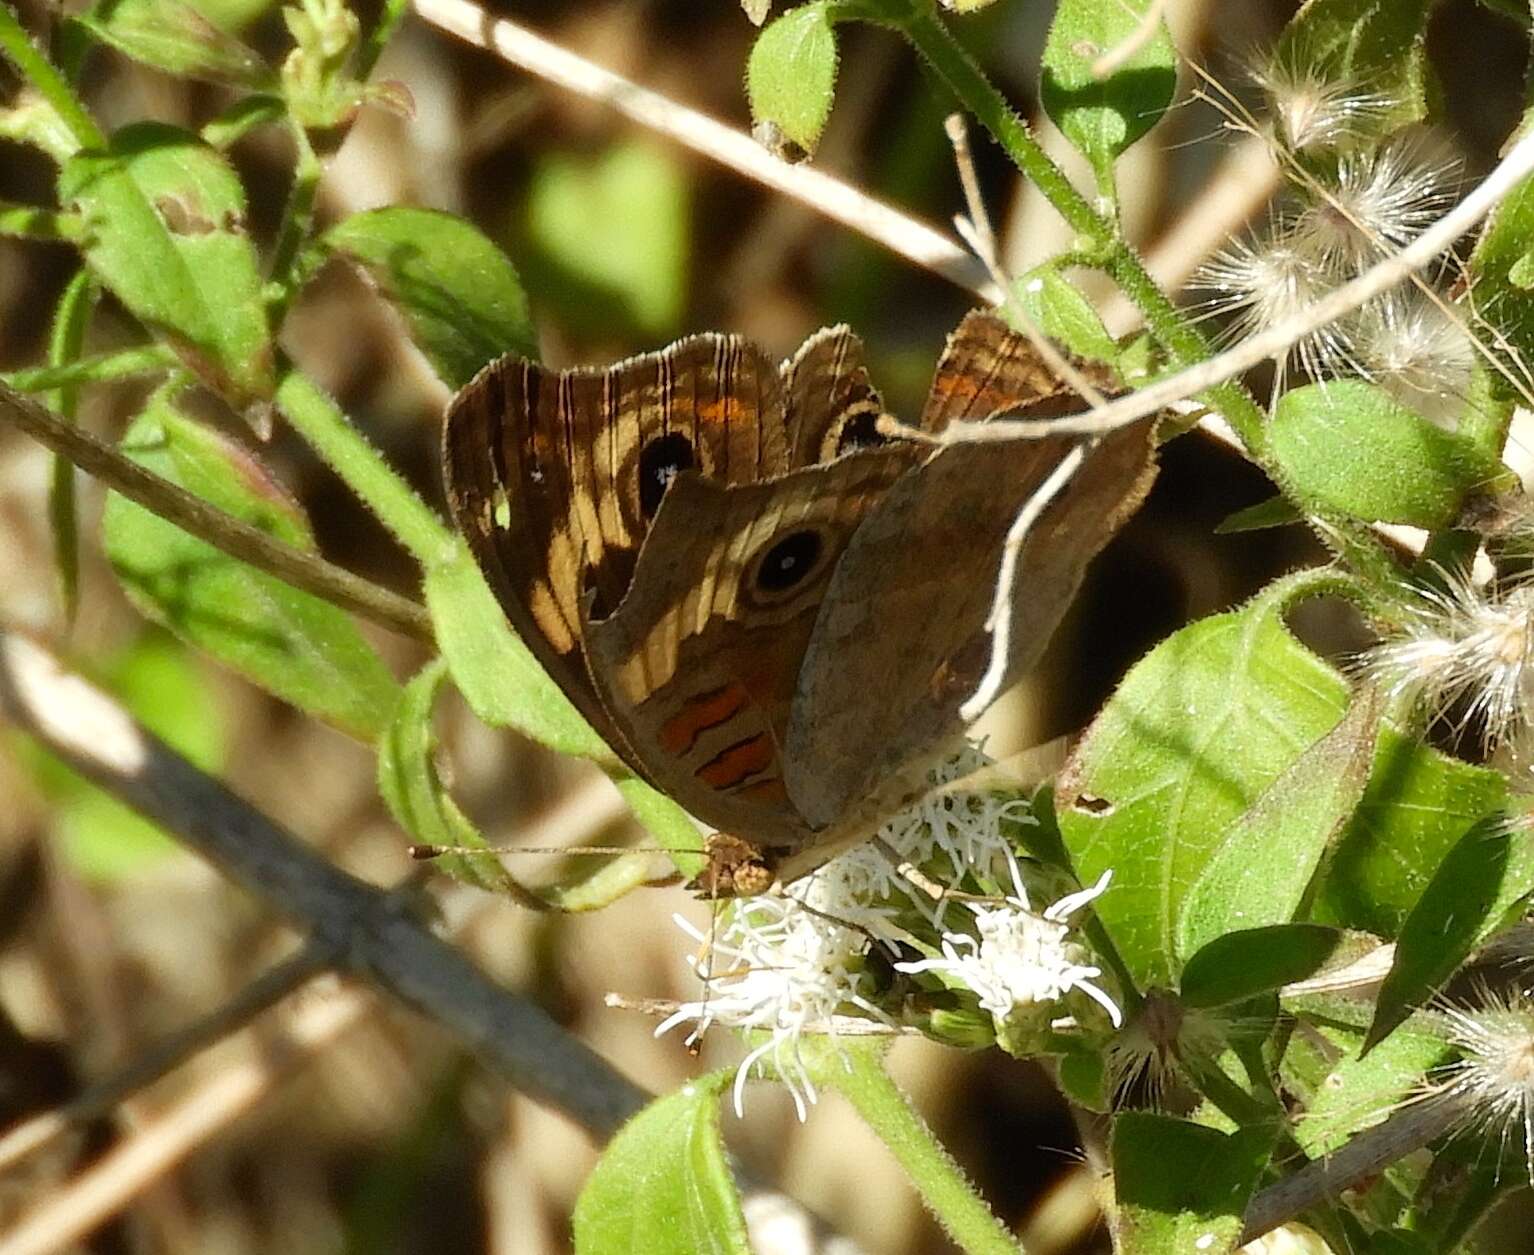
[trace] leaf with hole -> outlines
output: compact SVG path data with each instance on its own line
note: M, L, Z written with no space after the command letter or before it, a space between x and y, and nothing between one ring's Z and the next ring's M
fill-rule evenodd
M1154 126L1172 102L1176 84L1176 54L1163 21L1157 17L1147 39L1140 29L1150 9L1150 0L1059 0L1044 52L1039 94L1046 111L1068 140L1091 161L1101 187L1110 188L1114 160ZM1134 48L1123 62L1101 78L1095 68L1102 57L1124 47Z
M238 179L219 153L193 135L158 123L138 123L115 133L106 151L81 151L63 164L58 181L59 203L84 219L85 236L82 247L88 265L131 312L162 334L190 369L235 407L270 397L274 381L274 362L255 251L245 229L246 200Z
M1059 781L1057 803L1061 833L1083 884L1112 869L1114 882L1093 907L1141 987L1174 985L1179 967L1179 941L1187 899L1233 824L1312 746L1339 723L1347 706L1347 685L1333 669L1292 638L1280 616L1293 587L1281 584L1241 610L1209 617L1172 635L1132 669L1079 743ZM1284 837L1309 847L1311 835Z

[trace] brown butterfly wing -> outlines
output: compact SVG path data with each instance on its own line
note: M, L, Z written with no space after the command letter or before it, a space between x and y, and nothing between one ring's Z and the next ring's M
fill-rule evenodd
M883 409L881 398L871 383L863 359L862 341L843 324L814 333L782 368L791 435L791 463L796 468L830 460L853 449L890 443L873 428Z
M987 629L1005 538L1017 514L1077 442L1067 436L943 448L893 488L870 513L838 566L809 647L784 754L786 783L797 808L813 826L834 825L858 809L877 808L881 788L901 789L911 770L942 751L965 726L958 710L975 691L991 660L993 638ZM1010 684L1035 663L1081 583L1087 565L1143 500L1155 473L1150 425L1141 423L1098 442L1068 485L1041 514L1027 535L1013 588L1011 630L1002 674ZM991 315L971 315L955 333L938 369L922 423L930 429L1006 411L1042 418L1079 409L1083 402L1042 364L1030 344ZM873 675L879 700L865 699Z
M672 474L689 467L722 483L750 482L788 470L789 442L779 370L758 348L735 337L704 335L605 368L554 372L512 355L490 364L453 398L444 427L444 469L450 508L512 625L588 721L633 764L636 751L623 743L592 684L581 650L587 599L596 613L606 613L624 599L642 543Z
M647 771L659 786L704 822L767 846L799 847L813 838L786 791L780 754L797 695L802 659L843 553L866 515L913 464L917 453L904 445L857 452L828 465L807 467L759 484L725 486L691 474L680 477L669 490L641 555L629 595L610 617L586 625L587 650L606 706L632 744L645 746Z

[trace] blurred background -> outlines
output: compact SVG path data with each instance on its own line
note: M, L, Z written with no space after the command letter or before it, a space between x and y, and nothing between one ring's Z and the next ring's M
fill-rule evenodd
M874 377L896 414L919 407L937 353L971 297L843 229L408 16L374 76L403 82L415 104L410 118L366 110L330 164L319 201L324 220L388 203L430 206L467 216L510 253L526 283L547 364L602 363L705 328L745 333L784 356L817 327L845 320L864 336ZM223 1079L253 1077L246 1100L221 1113L87 1249L104 1252L559 1252L569 1245L568 1215L595 1153L580 1130L509 1092L440 1033L386 1002L320 982L105 1117L0 1170L0 1230L109 1143L215 1103ZM56 1105L219 1005L294 945L294 937L200 862L8 733L0 731L0 1135L20 1116ZM0 621L44 635L125 700L149 726L339 864L385 886L409 873L403 838L377 799L371 753L201 659L142 621L88 541L79 620L63 630L44 512L50 457L24 438L0 428ZM1217 537L1219 520L1270 495L1264 479L1215 442L1196 436L1173 445L1151 502L1105 555L1035 678L994 710L986 726L998 754L1082 727L1129 664L1176 625L1235 603L1278 573L1320 555L1300 528ZM696 1060L643 1015L604 1008L603 996L692 997L675 911L704 925L707 909L679 890L643 890L592 916L539 915L443 881L435 885L446 928L499 980L530 995L630 1076L656 1092L739 1057L739 1045L717 1032ZM970 1055L902 1040L892 1069L992 1203L1040 1255L1105 1251L1098 1186L1071 1118L1042 1072L993 1051ZM359 274L332 265L293 310L284 344L428 498L440 504L437 434L446 392ZM1232 133L1188 81L1169 116L1120 163L1126 230L1174 284L1249 220L1263 221L1276 183L1251 143ZM799 1124L783 1094L759 1085L726 1131L742 1160L873 1253L949 1250L887 1154L834 1097ZM836 106L816 164L941 227L963 205L942 121L949 104L894 35L844 26ZM741 81L754 30L733 0L586 1L491 7L585 57L742 128L750 126ZM481 726L455 699L441 713L444 769L460 802L496 844L632 839L622 803L596 770ZM1434 16L1430 54L1442 88L1440 142L1476 178L1516 122L1525 51L1515 28L1469 0L1446 0ZM279 427L261 454L308 510L326 557L411 594L416 576L402 552L294 436ZM1294 11L1280 0L1175 0L1168 14L1179 49L1240 99L1256 104L1246 67ZM77 263L68 247L0 239L0 370L42 361L51 309ZM145 117L197 126L226 98L102 52L89 64L86 97L109 128ZM991 74L1028 117L1051 5L1008 0L954 24ZM978 173L1012 273L1069 245L1066 229L978 136ZM284 137L268 127L231 151L251 196L250 230L265 245L275 233L293 157ZM53 166L37 152L0 141L0 199L50 204ZM288 44L267 0L198 0L275 58ZM116 437L145 394L126 385L88 393L80 421L102 436ZM1313 643L1336 654L1354 643L1351 626L1320 607L1302 625ZM92 326L91 350L134 343L135 325L106 301ZM416 646L363 625L401 678L425 661ZM23 2L23 17L45 42L56 11ZM1131 326L1103 288L1086 284L1120 331ZM102 493L82 483L88 537ZM1046 127L1049 151L1077 168Z

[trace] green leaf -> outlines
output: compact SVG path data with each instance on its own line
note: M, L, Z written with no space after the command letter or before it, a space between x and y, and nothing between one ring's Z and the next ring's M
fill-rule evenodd
M1351 92L1382 96L1391 102L1376 124L1382 134L1423 119L1427 114L1427 72L1424 43L1431 0L1308 0L1281 34L1273 53L1273 63L1297 81L1320 84L1340 84Z
M436 697L447 674L446 662L437 657L405 685L378 746L377 775L380 794L395 820L422 843L433 845L488 847L483 837L444 790L433 761L437 745L432 719ZM457 878L482 889L507 894L527 904L537 900L513 879L493 853L446 853L434 860L434 865Z
M1229 932L1209 942L1189 958L1182 974L1180 990L1181 1000L1188 1006L1204 1008L1231 1005L1309 977L1321 968L1335 952L1343 935L1337 930L1313 924L1292 923Z
M758 36L747 61L746 84L754 124L775 126L781 135L809 155L815 151L832 107L838 64L838 54L829 3L818 0L785 13L763 29Z
M424 581L425 598L435 626L437 641L458 688L481 721L493 727L508 727L561 753L589 758L616 769L618 760L550 678L513 631L463 541L458 540L449 555L428 569Z
M562 320L575 329L611 340L615 328L629 328L648 336L662 336L677 329L686 304L690 239L688 183L672 155L640 141L621 143L591 161L558 154L545 158L533 172L527 209L527 230L533 251L526 262L530 289L557 309Z
M1176 54L1163 21L1157 20L1154 33L1106 78L1099 80L1091 68L1102 55L1135 37L1150 0L1059 0L1044 52L1040 92L1045 110L1069 141L1090 160L1102 188L1110 188L1114 160L1155 125L1172 101L1176 83Z
M367 740L382 732L399 691L387 669L343 612L315 597L236 560L116 494L110 494L103 515L103 540L107 557L130 598L146 615L283 699ZM297 548L314 549L314 541L300 510L247 452L181 415L163 391L155 395L126 433L121 447L128 456L234 516Z
M444 382L452 389L462 388L484 365L511 351L536 361L537 339L519 277L506 255L470 223L446 213L407 207L389 207L352 215L325 233L321 244L332 252L344 254L361 264L384 296L404 314L413 338Z
M187 0L100 0L75 20L102 41L135 60L177 76L260 90L274 88L277 76L255 51L217 26Z
M1452 847L1477 821L1506 807L1507 783L1501 773L1459 762L1387 727L1381 731L1369 782L1349 825L1340 836L1325 875L1314 911L1318 920L1394 938Z
M1372 764L1378 724L1377 705L1370 694L1355 701L1347 716L1298 757L1222 835L1211 850L1188 893L1179 926L1178 953L1188 957L1227 932L1287 923L1296 916L1328 845L1359 804Z
M1470 440L1437 427L1366 382L1347 379L1306 386L1286 393L1279 401L1269 428L1270 448L1289 481L1290 492L1302 504L1372 522L1404 523L1434 529L1453 523L1468 493L1493 487L1505 470Z
M1534 837L1523 825L1512 825L1502 816L1490 816L1471 827L1449 852L1402 926L1392 967L1381 986L1365 1049L1378 1043L1429 997L1457 970L1461 962L1499 927L1511 908L1534 891Z
M1494 209L1468 262L1472 285L1469 299L1475 309L1483 311L1506 342L1506 352L1518 355L1511 363L1514 370L1522 369L1520 364L1534 356L1534 263L1530 246L1534 243L1534 176L1517 184ZM1499 375L1494 375L1494 385L1503 396L1514 396L1514 386Z
M57 452L53 457L48 504L48 514L65 623L73 625L78 605L79 581L79 523L77 514L74 464ZM79 360L87 329L99 297L99 290L88 270L80 269L65 288L56 307L50 334L49 365L67 365ZM73 421L77 411L78 389L70 384L53 390L44 400L64 418Z
M193 371L236 406L270 396L274 381L273 362L255 252L244 228L246 204L242 185L219 154L189 133L155 123L139 123L117 132L106 151L82 151L64 163L59 180L60 203L83 216L86 229L84 252L88 264L131 312L161 332Z
M1013 282L1013 293L1029 317L1043 331L1073 353L1089 360L1112 364L1118 361L1119 347L1107 331L1091 302L1052 265L1044 264Z
M1172 1117L1140 1112L1125 1112L1114 1120L1111 1147L1114 1182L1118 1206L1114 1227L1115 1249L1142 1255L1185 1255L1189 1252L1231 1251L1242 1228L1242 1213L1270 1157L1278 1131L1276 1127L1251 1127L1230 1134Z
M1284 526L1303 521L1303 514L1281 493L1264 501L1231 514L1221 521L1215 528L1215 534L1232 534Z
M575 1205L573 1223L576 1255L605 1255L624 1251L654 1255L751 1255L738 1193L729 1172L719 1128L718 1095L730 1082L733 1071L722 1071L685 1085L674 1093L654 1101L619 1130L599 1160Z
M432 720L434 704L448 673L446 661L437 657L406 685L379 746L378 781L381 795L396 821L423 844L484 849L486 853L445 853L433 859L432 866L480 889L503 894L525 906L575 911L599 909L635 887L675 873L653 873L656 856L648 852L617 855L597 864L582 856L579 874L554 886L533 888L518 881L489 849L487 841L443 787L434 763L437 746Z
M1269 593L1239 611L1212 616L1177 632L1132 669L1076 749L1057 786L1060 829L1082 883L1090 883L1111 868L1114 882L1093 907L1141 987L1174 985L1183 902L1228 829L1299 756L1337 724L1346 709L1347 687L1334 670L1294 640L1281 622L1281 596Z
M660 847L670 851L701 850L702 836L684 810L630 773L573 706L512 630L466 546L458 540L447 557L428 568L424 583L425 598L436 629L436 638L455 683L476 715L489 726L511 728L559 752L591 759L613 776L621 793ZM701 860L684 856L672 860L690 876L701 870ZM562 901L570 909L583 909Z
M1320 1084L1315 1087L1304 1119L1294 1122L1291 1129L1304 1152L1313 1157L1327 1154L1337 1149L1355 1133L1376 1124L1396 1110L1403 1098L1419 1088L1425 1073L1445 1060L1451 1049L1437 1037L1408 1026L1397 1030L1364 1057L1353 1054L1336 1064Z

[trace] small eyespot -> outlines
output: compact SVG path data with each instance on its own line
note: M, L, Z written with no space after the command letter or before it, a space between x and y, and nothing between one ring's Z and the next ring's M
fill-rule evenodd
M777 594L786 592L797 586L815 570L823 548L822 537L817 531L802 530L791 533L774 543L756 565L755 586L764 593Z
M694 466L696 461L692 444L686 437L678 433L669 433L653 440L644 446L639 459L639 491L641 512L646 519L653 518L667 489L676 475Z
M872 447L890 443L889 438L877 430L879 413L865 411L855 415L844 423L837 435L836 455L840 456L853 450Z

